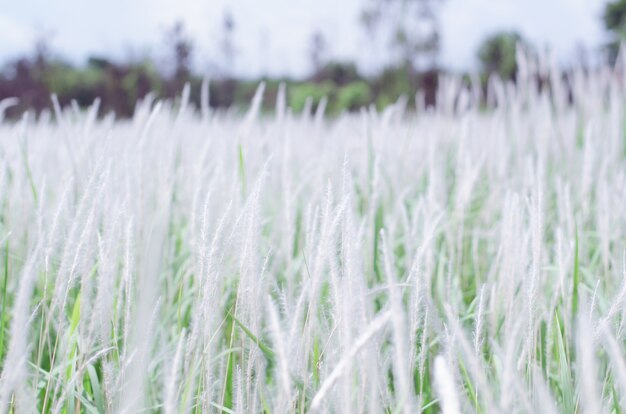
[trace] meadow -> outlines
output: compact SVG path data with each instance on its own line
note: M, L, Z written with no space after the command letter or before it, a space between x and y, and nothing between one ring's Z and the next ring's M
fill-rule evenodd
M177 101L142 100L130 121L97 116L97 103L88 110L54 104L50 112L0 124L0 409L2 413L190 413L211 412L234 413L466 413L622 413L626 405L626 74L618 70L574 71L565 79L552 63L521 56L517 84L491 79L484 108L480 90L451 77L441 79L436 108L424 108L418 95L416 112L403 99L381 111L370 108L328 119L322 107L293 114L282 90L274 114L261 114L262 84L246 113L211 111L206 102L198 109L188 103L188 88Z

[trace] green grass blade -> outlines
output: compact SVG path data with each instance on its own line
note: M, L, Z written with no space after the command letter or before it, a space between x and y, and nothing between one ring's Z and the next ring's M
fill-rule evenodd
M273 363L275 359L275 353L269 345L262 341L255 335L242 323L233 315L229 312L229 316L231 317L238 327L240 327L245 334L257 345L264 355L268 362Z
M5 334L5 324L6 314L5 310L7 302L7 290L9 267L9 243L8 238L5 244L5 253L4 274L3 279L2 298L2 302L0 310L0 366L2 366L3 356L5 354L4 350Z
M579 265L579 239L578 232L576 229L575 238L575 251L574 255L573 276L572 299L572 326L573 326L578 311L579 293L580 274Z
M242 145L240 143L238 146L238 166L242 187L242 194L245 198L246 190L246 178L245 165Z

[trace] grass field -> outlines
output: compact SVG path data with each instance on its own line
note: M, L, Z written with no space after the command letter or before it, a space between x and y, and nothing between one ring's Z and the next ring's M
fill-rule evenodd
M437 110L406 112L402 101L380 113L372 109L327 120L322 114L292 114L280 98L275 115L258 114L262 87L247 113L216 113L179 103L143 101L132 120L96 119L95 107L86 112L70 107L14 123L0 123L0 360L0 406L3 413L207 412L456 413L465 412L622 413L626 405L626 186L625 93L622 75L603 72L571 75L572 104L560 78L544 68L548 86L539 94L535 78L522 70L517 86L491 82L488 111L478 108L477 94L452 79L443 80Z

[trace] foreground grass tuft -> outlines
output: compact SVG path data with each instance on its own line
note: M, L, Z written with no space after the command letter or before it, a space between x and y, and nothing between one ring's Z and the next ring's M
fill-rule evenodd
M0 368L0 409L2 413L207 412L241 413L368 412L373 413L622 412L626 402L626 165L624 136L626 94L620 73L574 73L570 80L574 100L556 94L567 89L546 73L551 88L538 89L534 75L507 86L494 79L488 94L495 107L485 111L459 83L444 79L438 107L422 114L406 113L401 102L379 113L371 109L329 120L279 109L276 116L259 116L261 87L248 114L199 112L185 103L143 101L130 122L57 107L54 119L25 117L19 124L0 123Z

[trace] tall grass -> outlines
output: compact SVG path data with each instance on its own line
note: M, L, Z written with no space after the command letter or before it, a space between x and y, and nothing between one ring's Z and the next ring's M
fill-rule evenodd
M480 106L480 92L452 79L442 78L437 107L417 113L406 112L403 100L379 113L372 108L326 120L321 113L292 114L282 88L275 116L261 115L262 86L246 115L211 112L205 83L201 109L188 105L188 88L177 102L144 99L130 121L96 117L97 106L86 112L54 104L55 113L0 124L0 361L0 411L13 413L140 412L190 413L417 412L606 412L621 413L626 405L626 80L623 70L573 71L563 80L552 65L520 53L521 72L516 84L490 80L486 110Z

